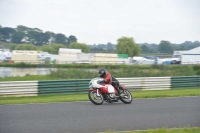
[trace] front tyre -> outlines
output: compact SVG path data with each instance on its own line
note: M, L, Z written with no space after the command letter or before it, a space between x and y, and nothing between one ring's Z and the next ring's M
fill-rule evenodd
M103 98L102 94L98 94L101 96L97 96L97 92L92 91L94 90L89 90L88 95L89 98L91 102L95 104L96 105L100 105L104 102L104 98Z
M121 93L119 98L122 102L126 104L130 104L131 103L133 98L132 97L131 93L126 89L124 89L122 93Z

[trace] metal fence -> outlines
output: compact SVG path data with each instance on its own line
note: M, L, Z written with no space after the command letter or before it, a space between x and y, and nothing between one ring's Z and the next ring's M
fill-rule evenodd
M6 82L0 82L0 96L37 96L38 94L38 81L10 81Z
M0 82L0 96L34 96L48 94L70 94L83 93L87 93L89 89L88 86L90 79L85 79L81 80L59 80L37 81L20 81ZM151 77L129 78L116 78L118 79L120 83L125 85L127 89L132 90L164 90L182 88L190 88L194 87L196 88L200 88L200 76L182 76L178 77Z
M200 76L180 76L182 77L178 76L180 77L171 77L171 88L174 89L181 88L196 87L200 87Z
M70 94L71 93L83 93L88 91L88 84L90 80L84 79L86 80L61 80L39 81L38 84L38 95L45 94L61 94L66 93Z
M125 84L125 86L129 89L146 90L163 90L170 89L171 85L171 77L144 77L140 78L118 78L118 79L121 84Z

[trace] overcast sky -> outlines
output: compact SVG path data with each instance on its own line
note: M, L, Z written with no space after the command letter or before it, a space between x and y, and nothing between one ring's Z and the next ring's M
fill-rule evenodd
M121 36L133 37L137 43L158 43L162 40L167 40L173 43L182 43L187 40L190 41L200 41L200 0L0 0L0 25L4 27L10 27L14 28L18 25L22 25L33 28L38 28L44 31L51 31L55 33L62 33L67 36L74 35L78 38L78 42L89 44L97 44L101 43L105 44L109 42L116 44L118 38L123 37Z

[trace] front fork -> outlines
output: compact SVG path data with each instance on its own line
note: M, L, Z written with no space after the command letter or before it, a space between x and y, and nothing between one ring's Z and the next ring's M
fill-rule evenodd
M96 94L99 98L100 96L99 89L90 88L90 90L94 91L95 93L96 91Z
M99 89L97 89L97 94L98 98L100 96L99 92Z

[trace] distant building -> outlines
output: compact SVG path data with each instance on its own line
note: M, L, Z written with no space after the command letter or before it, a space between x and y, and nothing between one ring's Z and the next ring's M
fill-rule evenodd
M181 64L200 64L200 46L198 47L197 47L188 51L184 52L181 57Z
M60 48L59 50L59 54L57 59L56 62L58 64L67 64L76 63L78 58L78 54L82 53L82 50L80 49L74 49Z
M95 53L93 57L92 62L94 64L117 64L118 62L118 55L117 54L113 54L101 53Z
M12 61L17 62L22 62L29 63L33 64L38 63L38 54L37 56L38 52L37 51L33 51L21 50L13 50L12 53Z

